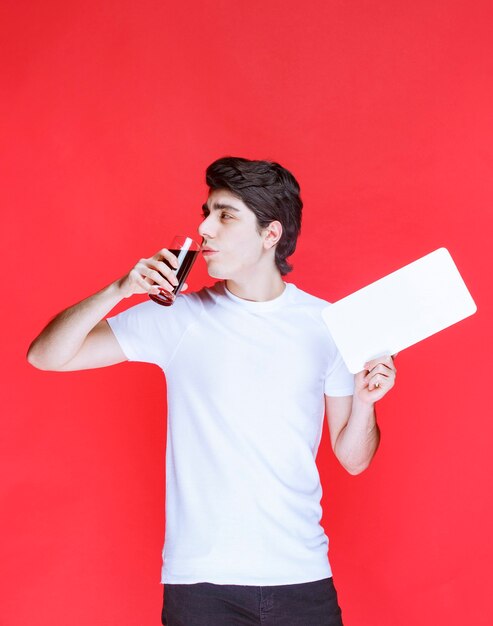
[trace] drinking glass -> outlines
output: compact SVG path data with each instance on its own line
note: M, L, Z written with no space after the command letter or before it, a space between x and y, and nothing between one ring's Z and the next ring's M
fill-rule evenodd
M181 289L191 269L200 250L200 246L188 236L177 235L173 239L168 249L177 257L178 263L178 269L173 268L169 262L165 259L162 260L176 273L178 284L171 292L161 288L159 294L149 294L149 297L155 302L166 307L172 305Z

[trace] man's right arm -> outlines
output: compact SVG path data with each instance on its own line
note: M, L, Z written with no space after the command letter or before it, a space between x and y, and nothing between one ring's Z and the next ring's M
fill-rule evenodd
M31 344L27 356L28 362L38 369L56 371L69 371L96 368L115 364L128 360L104 317L123 299L138 293L158 294L160 289L171 291L177 283L175 274L164 261L166 259L176 268L176 258L169 250L163 249L149 259L141 259L128 274L93 295L61 312L51 321Z

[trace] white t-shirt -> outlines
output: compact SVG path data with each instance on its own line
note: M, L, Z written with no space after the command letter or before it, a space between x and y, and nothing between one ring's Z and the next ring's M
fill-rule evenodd
M107 320L128 359L158 364L167 376L168 416L166 465L166 528L161 582L166 583L209 583L248 585L276 585L308 582L332 576L328 558L328 539L320 524L322 491L315 459L321 436L324 414L324 393L331 396L353 395L353 381L320 315L327 302L305 293L289 282L281 296L267 302L253 302L235 297L222 281L207 289L179 296L171 307L162 307L149 300Z

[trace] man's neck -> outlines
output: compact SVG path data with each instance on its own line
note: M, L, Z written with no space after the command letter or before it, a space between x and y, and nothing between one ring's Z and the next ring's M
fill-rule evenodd
M234 295L245 300L261 302L272 300L280 296L285 291L285 284L279 271L272 275L265 275L261 277L257 277L255 281L250 280L247 282L231 279L226 280L226 288Z

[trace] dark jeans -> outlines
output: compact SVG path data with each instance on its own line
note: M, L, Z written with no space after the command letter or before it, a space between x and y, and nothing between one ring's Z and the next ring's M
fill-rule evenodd
M162 624L166 626L234 626L238 625L261 626L342 626L341 612L332 578L327 578L314 582L275 586L218 585L210 583L184 584L165 584L162 617Z

